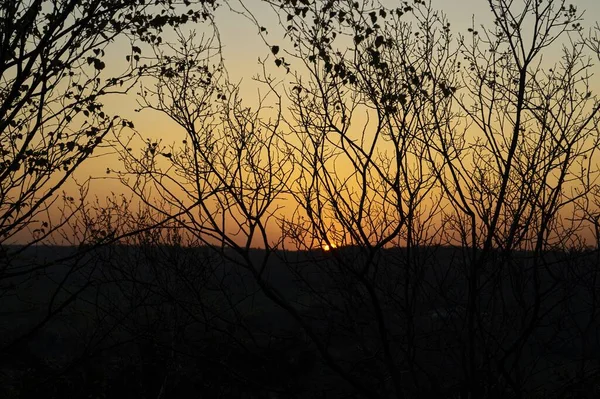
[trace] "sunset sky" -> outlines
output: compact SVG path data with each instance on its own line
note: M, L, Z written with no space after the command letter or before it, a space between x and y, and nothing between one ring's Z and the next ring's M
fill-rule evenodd
M250 0L245 0L244 4L252 11L259 22L269 30L269 34L264 36L265 43L258 33L257 27L243 15L232 11L226 6L222 6L215 15L215 20L223 47L223 54L231 82L240 82L241 92L245 102L250 106L255 103L260 86L251 79L262 70L257 58L265 59L270 56L269 46L276 44L285 49L285 42L282 38L282 30L277 25L274 12L263 4ZM106 104L106 111L116 113L133 121L136 129L145 137L162 140L162 144L180 143L184 136L182 130L166 117L155 111L145 110L140 113L133 112L137 107L136 87L127 97L119 97ZM465 34L474 21L475 27L482 25L490 26L491 16L486 0L432 0L433 7L447 14L454 35ZM90 160L79 169L76 175L80 182L88 177L101 178L93 182L90 194L97 195L101 199L111 192L119 193L123 188L113 175L105 174L107 168L118 170L120 166L113 155ZM584 25L585 29L593 27L600 18L600 2L595 0L578 0L573 3L581 10L585 10ZM124 59L129 50L130 43L125 42L114 43L107 55L111 61L108 69L118 70L120 65L125 65ZM276 69L271 60L272 69L268 71L284 83L289 81L282 69ZM196 27L188 25L185 29L201 32L206 31L206 24ZM394 8L398 3L392 0L384 0L384 4ZM231 5L236 11L242 11L241 6L232 0ZM64 188L74 195L75 185L69 184ZM552 54L559 58L560 54L557 50L555 53L545 53L545 61ZM170 40L167 34L165 41Z

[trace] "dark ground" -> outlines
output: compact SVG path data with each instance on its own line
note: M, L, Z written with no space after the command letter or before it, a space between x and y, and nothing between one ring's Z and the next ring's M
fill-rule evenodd
M390 389L389 369L383 360L380 327L367 286L374 287L397 369L402 373L407 397L459 397L468 377L465 355L469 347L467 276L470 264L469 253L457 248L387 249L374 258L375 266L362 276L358 273L367 258L359 248L344 248L329 252L279 252L271 256L261 277L290 308L284 310L265 295L247 264L260 265L266 253L256 249L245 259L226 251L228 259L203 248L113 246L62 261L56 261L76 253L76 248L44 247L29 248L5 269L14 272L25 266L50 265L30 274L0 280L0 338L3 349L0 364L0 398L123 397L157 398L236 397L355 397L357 389L330 367L332 362L371 391L382 394ZM546 253L536 257L529 253L493 254L480 269L475 320L476 359L483 397L597 397L600 339L596 312L599 304L597 252L575 254Z

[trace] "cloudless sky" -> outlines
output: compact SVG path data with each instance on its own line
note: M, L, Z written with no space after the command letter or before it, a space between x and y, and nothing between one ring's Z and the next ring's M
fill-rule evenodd
M232 12L227 6L222 6L215 16L223 46L223 52L231 80L235 82L242 81L242 95L250 104L256 100L258 86L251 78L262 71L257 61L259 57L263 59L270 55L269 48L260 37L256 26L243 16ZM431 0L433 7L446 13L453 32L464 34L471 25L474 16L476 26L483 24L490 25L491 14L487 0ZM126 98L116 99L114 103L107 105L107 111L131 117L139 130L153 137L163 137L168 143L179 136L170 133L177 127L165 117L153 111L147 111L137 114L132 112L137 106L135 97L136 89ZM269 27L270 33L266 38L268 44L282 44L282 32L278 26L271 8L258 0L243 0L245 5L251 9L261 24ZM591 28L600 20L600 0L575 0L571 2L581 10L585 10L584 27ZM285 75L282 70L273 67L269 72L285 80ZM395 7L402 3L397 0L381 0L386 6ZM115 51L121 64L128 49ZM206 30L205 24L187 28L200 31ZM230 0L232 7L241 10L238 0ZM267 65L272 66L272 58Z
M268 48L259 36L257 29L254 25L242 16L234 14L225 6L218 11L216 18L224 46L224 52L232 78L248 80L254 74L260 71L256 61L259 56L263 58L269 54ZM489 25L492 20L491 14L487 0L431 0L434 9L442 10L447 16L453 33L466 33L475 18L475 26ZM266 36L267 40L279 44L281 40L281 31L277 30L273 12L268 7L256 0L243 0L245 5L252 9L260 23L270 28L271 34ZM571 2L580 10L585 10L583 27L592 28L600 18L600 0L575 0ZM382 0L383 4L389 7L396 7L402 3L397 0ZM236 0L230 1L234 8L241 9Z
M250 106L256 102L258 85L251 78L262 70L257 61L259 57L263 59L270 55L269 49L259 34L257 27L243 16L232 12L227 6L222 6L215 16L223 46L223 52L231 80L235 82L242 81L242 97ZM135 93L139 91L136 87L127 98L120 98L107 105L107 111L118 113L135 121L136 128L149 137L162 138L165 145L183 139L183 134L177 126L166 117L154 111L145 111L141 113L133 113L133 109L137 108ZM476 26L483 24L490 26L491 14L487 0L431 0L434 9L438 9L446 13L453 32L466 34L474 16ZM250 7L261 24L269 27L270 33L266 38L268 44L282 44L282 29L278 28L274 12L263 3L257 0L243 0L246 6ZM575 0L571 2L581 10L585 10L583 27L592 28L600 19L600 0ZM91 176L104 174L107 166L105 162L96 163L93 161L82 167L79 176ZM274 68L271 58L268 64L271 68L270 72L281 79L287 79L282 69ZM116 49L115 54L120 63L124 63L124 57L129 49ZM391 7L399 6L402 2L395 0L382 0L385 5ZM201 31L206 30L206 25L200 25L185 28ZM230 0L233 7L240 10L238 0ZM106 187L118 187L114 185L102 185Z
M245 17L235 13L224 5L217 12L215 17L223 45L223 53L232 82L241 82L242 96L251 106L256 100L259 86L251 78L262 71L257 61L259 57L263 59L270 55L269 48L259 35L257 27ZM166 117L154 111L145 111L141 113L132 113L137 106L135 95L137 88L125 98L120 98L106 105L107 111L131 118L139 130L153 138L163 138L164 142L169 143L182 138L181 132L177 133L178 127ZM491 14L487 0L431 0L434 9L438 9L446 13L453 32L465 34L472 23L474 17L476 26L483 24L490 26ZM274 12L268 6L258 0L243 0L244 4L252 10L260 23L269 27L270 34L265 36L268 44L281 44L283 31L278 27ZM600 0L575 0L571 2L581 10L585 10L583 27L592 28L600 19ZM125 54L130 50L117 48L115 52L115 68L123 67ZM282 69L274 68L270 59L268 65L272 67L269 72L281 79L287 79ZM94 175L99 169L93 164L82 168L83 175ZM381 0L387 7L396 7L402 3L397 0ZM189 26L185 29L194 29L201 32L206 29L206 25L200 24L196 26ZM241 10L238 0L229 0L234 9ZM164 40L170 40L168 34ZM103 164L102 171L106 169Z
M433 6L444 11L448 16L452 23L464 28L470 25L472 16L475 15L476 19L483 18L488 18L491 13L489 7L487 0L432 0ZM593 21L600 19L600 0L574 0L565 4L574 4L580 10L585 10L584 18L588 24L593 25ZM552 1L558 4L559 2L555 0L545 0L545 2ZM516 0L515 4L520 3Z

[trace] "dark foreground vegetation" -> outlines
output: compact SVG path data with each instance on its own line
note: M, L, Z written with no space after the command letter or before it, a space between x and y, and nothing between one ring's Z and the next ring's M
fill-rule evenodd
M493 253L481 274L481 291L474 314L468 308L464 267L471 254L460 247L395 248L381 251L374 261L378 277L367 276L368 284L357 283L350 277L364 254L359 248L342 248L329 251L277 252L270 255L264 271L269 289L263 291L249 271L240 267L239 258L227 250L221 255L209 249L168 246L109 246L55 266L51 271L27 276L28 284L20 284L18 279L6 280L0 304L3 353L0 372L2 398L130 398L190 398L359 397L352 379L373 392L384 392L390 383L387 350L402 380L404 396L411 398L466 398L468 350L474 346L480 396L491 398L593 398L600 394L600 334L598 319L598 252L571 253ZM22 253L20 262L50 261L77 252L71 247L33 247ZM260 265L267 252L252 249L249 261ZM264 292L281 295L285 307L276 305ZM378 297L378 308L368 297L373 293ZM474 332L469 332L470 317L474 318Z

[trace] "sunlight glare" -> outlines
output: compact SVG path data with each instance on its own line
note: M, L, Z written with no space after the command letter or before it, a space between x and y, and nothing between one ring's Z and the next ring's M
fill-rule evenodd
M326 251L330 251L332 249L338 248L336 247L338 246L332 243L332 244L323 243L322 246L322 250L328 252Z

